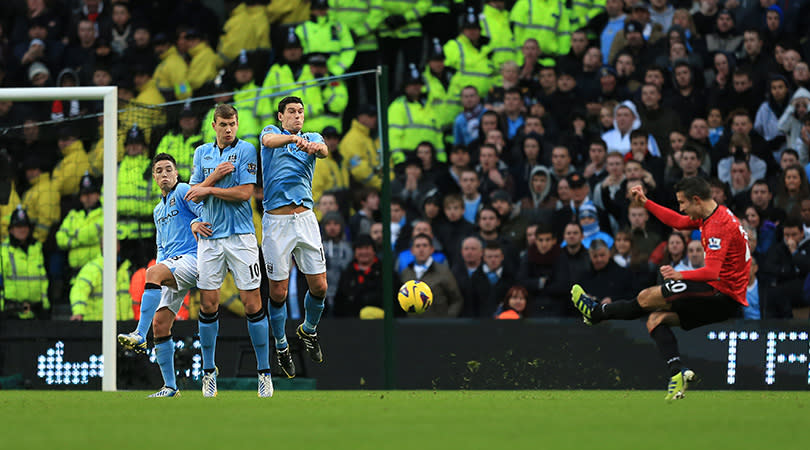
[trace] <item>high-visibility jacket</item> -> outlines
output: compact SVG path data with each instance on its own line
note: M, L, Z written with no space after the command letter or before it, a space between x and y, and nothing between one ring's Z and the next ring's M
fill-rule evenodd
M304 54L315 53L328 53L327 68L332 75L343 75L353 63L357 52L349 27L333 20L326 16L317 17L315 21L311 20L306 21L295 28L295 32L301 42Z
M419 20L428 13L431 6L431 0L385 0L383 3L383 18L393 15L402 15L406 19L407 23L399 28L391 29L383 22L380 26L379 37L401 39L422 36L422 32L421 25Z
M0 198L0 202L6 202L4 203L0 203L0 239L5 239L8 234L8 227L11 215L21 203L20 198L16 191L14 182L12 181L8 200Z
M146 272L148 268L156 264L156 260L152 259L147 263L147 267L143 267L135 271L132 275L129 286L129 292L132 303L133 317L135 321L140 319L140 307L143 294L145 290ZM183 304L178 312L175 316L175 320L187 320L189 316L189 294L187 293L183 300Z
M189 50L189 56L192 58L189 64L188 79L189 84L192 90L197 90L206 83L212 81L216 78L219 68L224 65L222 60L204 40Z
M458 77L456 71L451 68L446 68L444 72L437 77L431 71L429 67L426 67L423 73L426 84L422 91L427 95L427 102L437 120L440 129L444 130L448 128L452 131L452 126L456 117L463 109L460 102L460 93L464 86L461 85L462 78Z
M45 172L30 181L32 185L23 195L22 204L34 224L33 237L40 242L44 242L49 234L51 227L59 221L61 213L60 208L60 199L59 194L50 177L49 173Z
M310 17L310 0L286 0L282 1L271 1L266 7L267 22L270 24L280 23L281 24L295 24L300 23L306 20Z
M277 64L273 65L265 76L260 93L260 97L257 101L256 114L257 117L263 124L269 121L276 122L277 103L283 98L279 96L273 97L269 96L284 91L295 90L288 95L301 97L301 87L294 86L293 83L301 82L313 79L308 65L302 65L298 73L293 73L293 70L289 64ZM305 103L305 118L309 118L312 110L310 106Z
M163 137L158 145L155 154L166 153L174 157L178 174L181 180L188 183L192 170L194 152L197 146L201 145L204 141L200 132L185 138L182 132L170 132Z
M92 177L101 178L103 174L104 141L103 136L97 142L94 148L89 152L88 156L90 168L89 173ZM120 162L125 152L124 142L126 137L120 136L117 140L117 162ZM119 127L121 126L120 115L119 113Z
M126 139L126 134L135 124L144 131L147 143L152 143L152 138L151 134L153 128L162 125L166 125L166 117L163 107L153 107L167 102L166 99L158 88L155 79L151 79L140 87L137 97L124 105L119 103L119 107L125 108L119 112L118 142L121 147ZM100 136L103 136L103 131L100 127ZM123 155L122 151L119 156L119 162Z
M7 237L0 247L0 266L3 284L3 288L0 292L0 310L5 310L10 302L18 302L41 303L44 309L50 309L50 304L47 296L48 282L45 269L41 243L37 241L30 243L26 249L12 245ZM35 317L32 311L19 313L19 319L31 319Z
M68 262L71 268L78 269L94 258L101 254L101 238L103 227L103 208L99 205L88 211L81 209L73 209L66 216L56 234L57 245L60 249L68 251Z
M378 50L378 44L375 31L380 25L384 17L383 8L383 0L329 0L329 9L328 13L332 21L340 23L349 28L354 35L356 39L354 43L356 51L361 52ZM334 73L330 67L330 72Z
M333 190L338 190L349 189L349 185L350 177L348 169L348 163L345 156L339 165L331 153L327 158L320 159L316 161L312 184L312 195L313 201L317 203L323 193Z
M173 92L176 99L184 99L192 96L192 90L189 84L189 66L185 60L180 54L175 46L173 46L160 54L161 61L155 69L153 76L156 85L159 90Z
M495 77L498 78L500 74L499 69L504 62L517 60L517 52L513 34L510 27L508 10L499 10L486 3L479 17L479 21L481 28L481 35L491 39L484 49L484 53L490 55L490 59L493 64L496 73Z
M270 23L266 18L265 5L255 5L251 6L241 3L232 12L222 28L224 32L221 36L217 51L224 64L230 63L243 49L247 51L270 49ZM290 3L286 0L272 3ZM308 17L309 13L301 19Z
M117 184L118 238L122 240L139 239L153 237L155 232L153 214L154 206L159 199L160 191L151 176L151 160L144 154L134 156L125 155L119 166Z
M380 144L379 139L372 139L369 128L353 118L350 128L340 142L338 148L343 157L344 165L348 167L352 179L356 182L368 187L372 187L378 190L381 188L381 175L382 169Z
M455 39L446 42L443 48L445 55L445 64L450 67L454 68L457 72L455 76L459 78L458 82L463 86L471 85L475 87L482 98L486 96L491 84L491 77L496 73L486 53L486 47L476 48L465 35L461 34Z
M263 88L256 109L263 122L275 122L276 114L276 104L280 101L280 97L263 97L272 93L297 88L291 83L302 83L296 90L289 94L300 97L304 104L304 131L321 133L326 126L334 126L340 133L342 129L342 119L343 113L348 103L348 91L343 81L336 80L323 84L319 83L312 73L309 65L305 65L296 79L289 65L274 65L269 72L263 83ZM275 89L278 85L285 85L281 89Z
M431 142L437 150L437 156L441 161L446 160L444 149L442 133L435 116L426 101L422 100L413 102L408 100L405 96L400 96L391 103L388 110L389 130L389 147L391 151L391 161L394 165L405 161L410 154L414 151L420 142L425 141Z
M259 145L258 137L262 129L262 125L256 117L258 88L253 81L251 81L235 91L234 95L233 106L237 109L238 127L237 137L252 144L258 149ZM216 135L215 131L211 125L213 122L215 108L211 108L206 116L202 124L202 138L204 142L214 142Z
M88 155L86 153L81 140L76 140L62 150L63 157L53 169L51 179L60 196L72 195L78 193L81 179L90 168Z
M102 281L103 267L103 256L99 255L81 268L72 285L70 292L71 315L82 315L84 321L101 321L103 317L103 285ZM134 316L131 298L129 292L131 262L125 260L119 264L117 272L116 292L117 320L132 320Z
M573 0L570 17L571 28L571 32L575 31L586 26L591 20L605 10L606 0Z
M570 13L564 2L556 0L518 0L512 9L510 15L510 20L513 24L515 44L519 47L529 38L537 39L543 54L554 56L567 54L570 50L570 37L571 32Z
M308 116L305 115L304 130L320 133L328 126L334 126L340 134L342 131L342 122L343 114L348 103L348 91L343 81L335 80L323 85L310 85L302 91L302 99L305 105L312 105L312 113Z

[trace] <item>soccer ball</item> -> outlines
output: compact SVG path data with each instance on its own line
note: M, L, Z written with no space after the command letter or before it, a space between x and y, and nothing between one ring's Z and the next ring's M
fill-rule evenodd
M433 301L433 294L428 284L422 281L415 280L411 280L404 283L400 288L398 294L398 300L403 310L410 313L420 314L426 311L431 305Z

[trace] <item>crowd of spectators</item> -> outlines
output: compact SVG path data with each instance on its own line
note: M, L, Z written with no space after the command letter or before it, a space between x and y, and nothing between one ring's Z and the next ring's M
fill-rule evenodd
M230 2L183 0L171 3L87 0L27 0L0 4L0 87L35 86L118 85L120 101L154 105L189 99L186 104L137 117L121 116L123 135L119 156L119 253L132 274L155 257L150 212L159 194L148 177L149 159L157 152L172 152L186 181L194 147L213 138L208 115L213 102L232 101L239 111L240 138L253 142L263 126L274 123L274 97L286 82L317 82L299 93L308 109L305 129L322 133L331 156L317 162L313 191L322 228L329 284L327 313L337 317L380 316L382 229L390 227L397 281L427 280L435 296L433 308L420 317L576 317L568 296L574 282L605 302L633 297L640 289L662 281L657 268L668 263L680 271L702 267L703 255L698 232L667 229L627 194L639 184L655 202L675 208L674 184L684 177L700 176L711 182L713 198L741 218L753 259L745 318L807 318L810 311L810 107L810 1L669 0L560 2L549 0L386 1L308 0ZM84 268L99 257L101 148L96 121L70 121L100 111L98 102L63 100L43 103L0 101L0 208L6 317L48 317L46 305L71 305L70 317L91 293L73 291ZM317 83L319 79L374 67L381 62L391 66L388 142L392 152L390 224L380 223L382 167L373 81L369 76ZM30 257L45 293L25 300L9 297L9 255ZM301 277L292 272L290 296L302 296ZM261 189L255 189L255 214L261 216ZM13 302L28 304L25 311L7 308ZM194 101L211 93L211 101Z

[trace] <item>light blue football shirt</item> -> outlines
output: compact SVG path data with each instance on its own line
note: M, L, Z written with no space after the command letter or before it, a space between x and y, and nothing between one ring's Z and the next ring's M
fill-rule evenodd
M262 166L263 190L264 194L263 207L266 212L288 204L302 205L310 209L314 206L312 196L312 182L315 164L317 157L299 149L292 143L284 147L276 148L268 148L263 145L261 150ZM310 142L324 143L323 139L320 134L312 132L304 133L297 134ZM292 134L285 130L281 130L275 126L271 125L264 128L261 134L260 140L267 134Z
M253 145L245 141L237 139L232 145L220 151L215 142L202 144L195 151L193 161L193 169L189 185L194 185L202 182L222 162L229 161L235 166L235 170L218 181L214 187L229 188L242 185L256 183L257 161L257 153ZM202 221L211 223L213 234L209 237L201 237L205 239L217 239L226 237L236 234L254 234L255 230L252 218L252 209L249 200L245 201L229 202L210 195L203 202L203 210L200 217Z
M197 253L197 243L191 230L190 225L191 221L202 214L202 203L196 203L183 199L191 187L186 183L178 183L166 196L161 198L160 202L155 206L153 214L156 227L157 259L158 263L166 259L178 256Z

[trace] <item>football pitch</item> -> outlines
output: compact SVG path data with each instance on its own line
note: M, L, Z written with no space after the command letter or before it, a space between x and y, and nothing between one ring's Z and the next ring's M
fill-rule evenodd
M643 448L702 449L807 448L807 422L810 417L810 392L750 392L688 391L686 399L667 404L662 391L277 391L272 399L258 399L253 391L220 391L218 398L206 399L196 390L183 392L182 398L146 399L147 392L136 391L109 393L80 391L0 391L0 422L4 431L1 440L3 449L224 449L444 449L527 448L638 449Z

